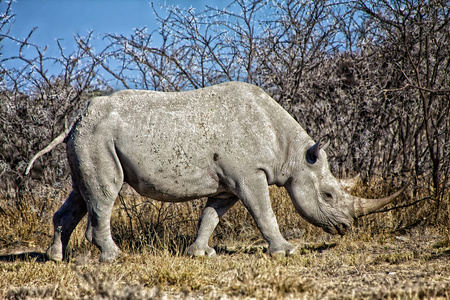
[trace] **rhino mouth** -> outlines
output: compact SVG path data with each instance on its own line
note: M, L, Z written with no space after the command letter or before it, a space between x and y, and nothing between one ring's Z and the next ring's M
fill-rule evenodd
M335 224L322 227L323 230L328 233L333 235L337 235L338 234L342 236L346 234L350 226L347 226L349 225L342 223L338 223L340 224Z

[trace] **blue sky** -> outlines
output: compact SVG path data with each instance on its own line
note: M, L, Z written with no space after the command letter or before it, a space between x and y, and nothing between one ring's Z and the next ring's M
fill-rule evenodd
M30 41L42 47L48 45L47 55L53 56L58 54L56 39L60 39L63 46L68 50L75 47L73 36L77 34L84 36L92 29L95 35L110 33L129 35L133 32L133 28L148 27L150 32L156 29L155 17L151 5L152 1L157 8L161 5L176 5L187 8L192 7L199 11L203 10L206 5L221 8L230 1L204 0L174 0L170 1L158 0L151 1L147 0L15 0L12 7L13 12L16 16L10 35L22 40L34 27L38 27ZM4 40L2 46L3 58L17 54L17 46ZM3 13L5 8L5 0L0 3L0 12Z

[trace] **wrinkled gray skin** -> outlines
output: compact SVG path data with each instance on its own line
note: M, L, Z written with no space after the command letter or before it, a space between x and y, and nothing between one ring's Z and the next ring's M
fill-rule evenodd
M54 216L54 241L46 253L52 260L62 260L70 235L84 215L88 213L86 238L101 250L100 261L111 261L118 257L119 251L111 236L110 219L114 202L125 181L140 194L160 201L180 202L208 196L207 203L199 222L197 236L194 242L186 251L191 255L215 255L215 250L208 245L208 241L220 218L240 199L253 217L262 234L269 244L268 253L294 253L296 248L282 237L270 203L268 186L273 184L286 187L299 214L308 221L332 234L344 234L355 218L382 206L393 199L365 203L372 200L356 198L344 192L339 182L329 171L326 153L318 147L296 121L270 97L259 88L245 83L232 82L193 91L168 93L133 90L120 91L109 96L93 98L88 108L66 136L67 152L73 180L73 190L68 198ZM307 151L313 147L309 155L307 160Z

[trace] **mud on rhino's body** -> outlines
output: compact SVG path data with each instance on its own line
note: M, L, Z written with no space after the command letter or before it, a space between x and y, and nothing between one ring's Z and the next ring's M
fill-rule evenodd
M392 200L398 194L379 200L360 199L344 193L337 179L333 177L329 170L325 152L314 142L294 119L270 97L259 88L245 83L232 82L188 92L164 93L160 92L129 90L118 92L110 96L94 98L83 115L66 135L67 151L73 182L73 191L54 217L54 242L46 252L51 259L61 260L72 232L83 216L88 212L87 238L102 250L100 260L106 261L116 259L119 251L110 234L110 218L114 202L125 181L139 193L157 200L178 202L203 197L209 197L200 221L196 239L186 252L195 255L211 255L216 252L208 245L208 241L221 216L240 199L252 215L264 237L269 243L269 252L291 253L296 249L282 237L270 204L268 185L286 186L297 210L305 219L331 233L344 234L354 218L379 208Z

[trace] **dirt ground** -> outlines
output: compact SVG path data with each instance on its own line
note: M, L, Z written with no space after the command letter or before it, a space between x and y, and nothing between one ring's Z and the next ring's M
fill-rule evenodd
M239 242L216 245L217 256L210 258L193 258L165 250L149 249L126 252L116 263L97 263L98 254L95 250L82 253L74 253L69 262L56 263L46 260L41 248L33 248L33 242L17 244L2 250L0 257L0 295L7 299L223 299L450 299L450 241L447 234L428 228L416 228L397 232L381 233L375 236L356 230L343 238L326 235L305 239L301 237L290 241L299 246L297 254L287 257L271 257L265 254L266 246L262 241L254 241L252 245Z

